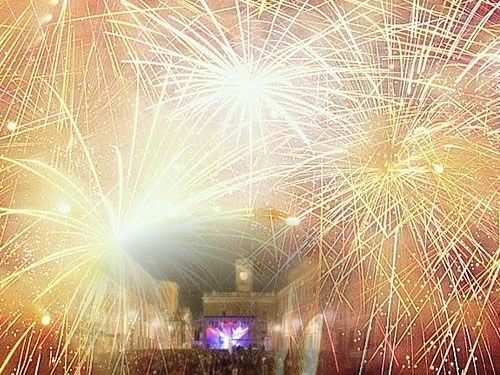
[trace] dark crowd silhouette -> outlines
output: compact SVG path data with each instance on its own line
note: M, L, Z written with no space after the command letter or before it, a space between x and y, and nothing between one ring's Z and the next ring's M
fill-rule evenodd
M303 374L322 374L335 373L334 368L325 361L326 356L312 353L306 353L299 356L288 353L273 352L261 350L238 348L231 353L227 350L212 350L195 348L183 350L158 350L153 352L137 351L131 351L121 355L103 356L101 361L97 357L92 370L93 374L105 375L112 374L115 369L127 369L128 374L147 375L269 375L278 374L282 375Z

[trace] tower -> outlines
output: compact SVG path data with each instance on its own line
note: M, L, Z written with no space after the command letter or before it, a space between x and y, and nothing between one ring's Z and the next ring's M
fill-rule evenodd
M253 288L253 272L251 263L245 259L238 259L235 263L235 278L236 290L239 292L252 292Z
M178 308L179 296L179 287L177 283L168 281L161 281L159 284L159 290L162 303L164 307L168 312L169 314L173 315L177 312Z

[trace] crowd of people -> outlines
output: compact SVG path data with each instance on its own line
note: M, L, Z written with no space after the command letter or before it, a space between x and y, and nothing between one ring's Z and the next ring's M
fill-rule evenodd
M124 364L131 374L158 375L241 375L270 375L275 373L273 353L260 350L247 350L240 348L231 352L224 350L193 349L187 350L165 350L147 353L142 351L130 352L121 359L116 359ZM110 374L117 365L115 360L111 361L107 360L108 364L101 363L94 367L94 374Z
M272 375L276 374L283 375L308 374L332 374L336 372L333 366L331 353L306 351L299 354L274 352L262 350L238 348L230 352L226 350L214 350L195 348L183 350L131 351L110 357L109 354L94 362L92 374L105 375L116 373L117 368L126 368L128 374L133 375L243 375Z

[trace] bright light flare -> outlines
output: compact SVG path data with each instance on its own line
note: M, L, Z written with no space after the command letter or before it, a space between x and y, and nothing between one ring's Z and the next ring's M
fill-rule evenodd
M241 101L242 106L243 105L263 99L266 85L262 78L252 73L251 68L247 66L243 66L228 73L226 81L223 84L227 96L236 98Z
M17 123L13 121L9 121L7 124L7 129L12 132L16 130L17 128Z
M42 325L47 326L51 323L51 318L50 314L46 313L41 317L41 321L40 319Z
M434 171L439 174L440 174L444 173L445 169L443 165L441 164L434 164L433 167Z
M56 211L62 215L67 215L71 213L72 207L67 201L59 201L56 206Z
M297 226L299 225L301 221L299 217L294 216L290 216L286 218L286 224L289 226Z

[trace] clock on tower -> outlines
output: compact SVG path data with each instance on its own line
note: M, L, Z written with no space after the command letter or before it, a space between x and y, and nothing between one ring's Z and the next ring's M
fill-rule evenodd
M236 280L236 290L239 292L251 292L253 288L252 267L251 263L247 260L243 259L240 259L235 262Z

